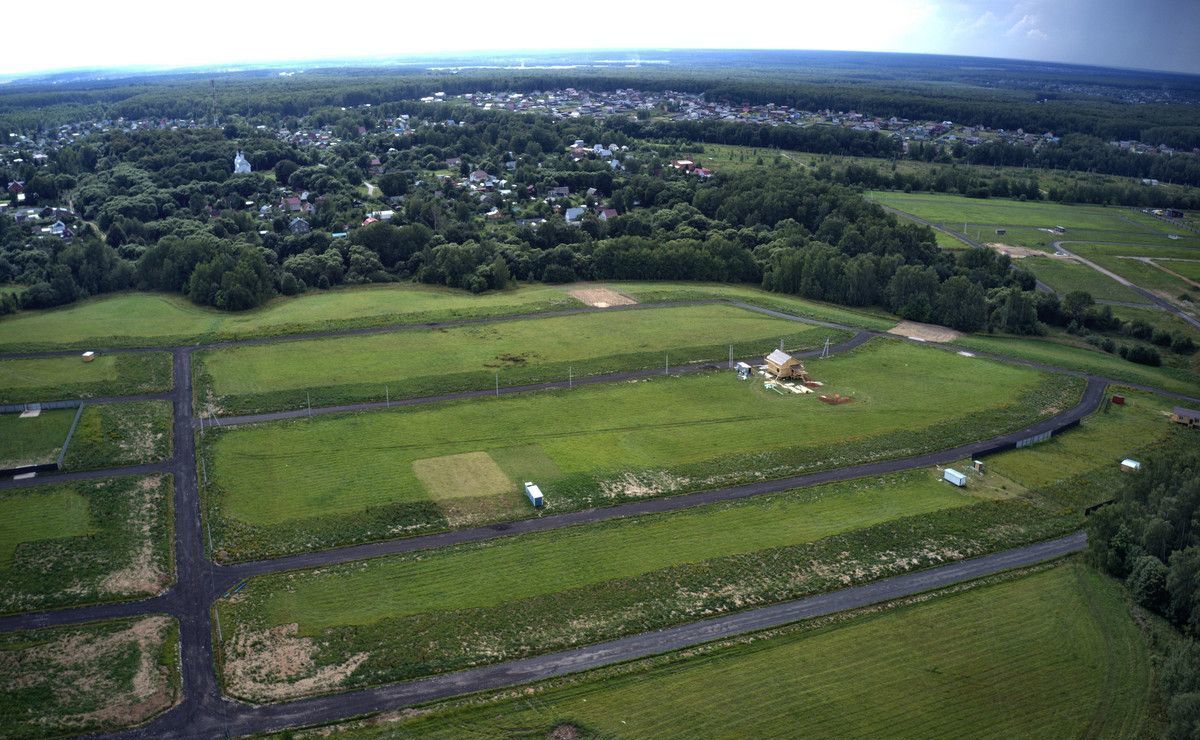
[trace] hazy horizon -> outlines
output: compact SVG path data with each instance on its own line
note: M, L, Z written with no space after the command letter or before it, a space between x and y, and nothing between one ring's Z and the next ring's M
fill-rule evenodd
M68 7L72 22L56 28L52 47L38 34L17 34L11 39L0 76L15 78L78 70L172 70L350 62L374 64L428 57L661 50L830 51L923 54L1071 64L1200 75L1200 46L1195 43L1194 30L1200 27L1200 4L1170 0L861 0L850 10L813 2L763 2L735 15L712 2L654 5L615 0L600 11L564 12L561 5L539 0L522 3L519 15L473 0L447 7L423 5L401 9L380 0L363 0L337 24L326 23L327 7L295 2L284 16L272 6L251 6L226 0L212 0L201 14L140 0Z

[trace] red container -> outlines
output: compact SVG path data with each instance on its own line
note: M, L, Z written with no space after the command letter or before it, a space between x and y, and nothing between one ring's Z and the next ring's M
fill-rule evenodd
M1125 397L1121 395L1113 395L1112 398L1112 403L1118 405L1125 405Z

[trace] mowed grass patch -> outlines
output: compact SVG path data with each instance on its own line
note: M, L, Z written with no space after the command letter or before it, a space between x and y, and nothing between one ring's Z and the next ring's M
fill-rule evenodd
M0 360L0 403L22 403L160 392L170 390L172 379L171 357L166 352L102 354L87 364L78 356L12 359Z
M115 730L142 724L177 703L180 693L178 622L168 616L155 615L138 618L89 623L76 626L0 633L0 725L6 738L36 738Z
M34 417L23 417L18 413L0 414L0 469L54 462L63 445L77 410L72 408L47 410Z
M63 463L65 470L84 470L145 464L170 458L172 445L171 425L173 417L170 401L137 402L85 405Z
M209 482L204 491L213 519L214 540L233 557L277 553L315 539L328 543L445 527L435 505L411 468L413 460L537 445L561 476L553 481L537 479L547 497L544 511L559 511L704 488L913 453L991 436L1073 405L1081 387L1078 381L882 338L848 354L810 363L813 375L828 382L823 391L853 396L853 403L830 407L814 396L771 393L759 382L738 382L731 372L717 372L344 416L333 416L208 431L204 448Z
M988 501L939 481L936 470L921 470L740 502L525 536L519 538L253 579L241 592L217 604L227 635L222 654L227 688L238 697L259 701L370 685L531 655L841 587L1049 536L1076 525L1077 518L1060 516L1028 499ZM275 655L302 648L311 662L268 678L255 666L276 665Z
M1145 736L1153 732L1151 667L1146 648L1116 583L1072 562L1031 574L999 578L840 616L538 684L519 692L507 690L329 728L296 733L295 738L448 738L510 736L552 737L556 729L582 737L731 738L789 735L808 737L1035 738L1080 736L1118 738Z
M395 284L310 292L293 298L278 298L255 310L231 313L198 306L178 295L133 292L100 297L45 311L25 311L0 320L0 349L11 351L65 347L88 348L92 345L110 347L155 346L406 322L417 322L541 311L582 306L559 289L551 286L526 286L478 296L464 291L413 284Z
M54 608L156 595L174 580L169 528L171 484L167 477L119 478L7 490L0 493L0 613Z
M37 495L10 495L0 499L0 569L11 568L14 551L23 543L49 539L70 538L88 534L92 531L87 499L74 490L60 488Z
M850 335L767 316L723 304L630 310L501 322L490 324L224 348L197 353L197 401L203 405L210 402L225 413L258 411L427 395L553 380L624 370L664 367L668 363L727 360L731 344L736 357L766 354L782 340L788 348L803 349L819 346L830 334L837 343Z

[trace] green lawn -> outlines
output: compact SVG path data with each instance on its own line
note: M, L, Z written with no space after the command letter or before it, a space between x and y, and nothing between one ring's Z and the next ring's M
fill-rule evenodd
M789 350L818 348L828 336L836 343L849 338L849 334L770 317L727 305L703 305L543 318L483 325L232 347L197 354L197 375L208 381L197 385L196 396L229 413L367 401L477 389L562 379L622 370L662 368L668 360L676 364L727 359L731 344L736 358L766 355L783 340Z
M164 460L170 457L172 444L172 409L169 401L138 402L86 405L63 463L64 470L84 470L136 465Z
M366 656L361 668L341 688L396 680L567 647L844 586L942 562L1011 547L1078 529L1084 506L1109 498L1119 476L1115 460L1159 444L1173 434L1194 434L1172 426L1161 413L1170 404L1148 393L1127 392L1127 405L1089 416L1080 426L1039 445L988 457L986 474L970 473L967 489L955 489L940 481L940 470L929 469L827 485L733 502L444 549L252 579L238 594L217 603L223 625L238 625L223 648L236 694L253 701L335 689L309 683L310 673ZM246 680L246 667L264 659L263 645L283 629L290 639L315 639L312 665L277 683Z
M903 517L976 503L971 494L940 482L934 471L916 471L909 474L835 484L724 505L706 506L670 514L614 520L600 524L409 555L390 557L311 571L255 578L235 599L221 602L222 619L228 623L252 613L271 624L298 622L300 634L313 634L326 627L349 624L369 624L386 618L429 611L492 606L507 601L600 583L686 563L801 543Z
M1159 265L1194 281L1200 282L1200 254L1196 258L1190 259L1167 259L1155 260Z
M125 293L95 298L53 310L20 313L0 320L0 349L13 350L48 347L130 346L159 345L346 327L530 312L581 306L557 287L531 286L478 296L462 291L412 284L399 284L312 292L293 298L279 298L253 311L229 313L195 305L181 296L167 294Z
M115 395L129 395L170 390L172 379L171 356L166 353L103 354L88 364L76 356L28 359L0 359L0 403L24 403Z
M1050 257L1027 257L1019 262L1020 266L1033 272L1037 278L1062 294L1077 290L1087 291L1094 299L1146 304L1150 302L1144 297L1090 267L1074 261Z
M963 230L964 222L972 236L978 231L983 241L998 241L1025 246L1039 246L1025 243L1031 235L1025 230L1034 230L1050 240L1144 241L1163 245L1198 246L1200 238L1187 237L1179 240L1169 240L1167 235L1178 231L1169 225L1128 208L1021 201L996 198L978 199L946 194L871 191L867 194L872 200L958 231ZM1067 231L1061 235L1051 235L1036 229L1064 226ZM1011 229L1002 237L995 234L995 227Z
M0 468L7 468L54 462L64 443L77 410L73 408L42 411L37 417L21 418L19 413L0 414Z
M1200 395L1200 383L1195 375L1179 368L1153 367L1129 362L1118 356L1095 350L1074 347L1039 338L980 334L959 338L953 343L967 349L1011 356L1071 369L1075 369L1126 382L1142 384L1191 395Z
M814 396L771 393L759 382L738 382L732 373L721 372L334 417L325 417L210 431L203 449L209 483L206 489L219 556L239 558L379 537L529 514L517 484L534 478L544 486L549 512L702 488L944 447L949 439L974 440L1024 424L1050 409L1075 403L1079 382L882 338L852 353L810 363L812 374L828 383L822 392L853 396L853 403L830 407ZM429 492L414 470L414 463L464 464L464 478L478 474L477 460L461 453L486 452L513 482L505 495L480 496L469 490Z
M41 738L116 730L141 724L175 704L180 694L178 622L167 616L155 615L133 619L112 620L75 626L0 633L0 730L5 738Z
M0 491L0 614L127 599L155 595L173 581L170 527L171 487L168 479L156 476L141 478L119 478Z
M1152 736L1154 729L1151 667L1144 641L1129 613L1119 585L1077 563L1067 563L1042 571L909 601L892 608L797 625L751 640L737 640L547 682L521 692L506 691L345 725L332 731L337 738L575 737L631 737L678 738L817 737L1012 738ZM330 727L296 734L297 738L328 737Z
M499 292L475 295L462 291L410 283L314 291L292 298L278 298L260 308L245 312L229 313L195 305L178 295L134 292L108 295L49 310L23 312L0 319L0 351L10 352L69 347L83 349L102 347L158 346L401 323L412 323L532 313L583 306L566 293L574 286L549 286L533 284ZM689 283L612 283L620 290L626 285L639 292L641 301L664 301L727 296L775 307L809 316L870 328L888 329L888 319L878 314L772 294L750 286Z
M900 320L879 309L865 308L851 308L767 291L751 286L709 283L667 282L627 282L606 283L620 292L633 296L641 303L678 300L709 300L718 299L739 301L803 317L842 324L847 326L878 330L888 330Z

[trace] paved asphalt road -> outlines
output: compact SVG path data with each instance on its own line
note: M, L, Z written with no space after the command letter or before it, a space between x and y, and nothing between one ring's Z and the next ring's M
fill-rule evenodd
M1080 537L1036 545L863 586L570 651L364 691L257 708L221 698L214 671L213 638L220 639L221 625L211 622L211 602L242 578L289 568L323 565L352 559L498 537L748 497L786 489L928 466L969 456L977 451L1067 425L1098 408L1107 380L1090 376L1082 401L1072 409L1018 431L984 441L905 459L878 462L784 479L539 518L226 567L213 565L207 558L197 482L192 406L191 357L195 347L171 348L175 385L169 396L174 406L174 457L165 463L112 470L62 474L23 481L0 481L0 489L115 475L171 472L174 479L177 584L157 597L140 601L84 607L0 618L0 630L23 629L150 613L167 613L180 620L183 680L183 701L144 727L124 734L131 737L221 737L226 731L247 732L293 724L327 721L382 707L396 707L432 698L531 680L636 657L933 588L1002 569L1032 563L1079 548ZM844 350L860 345L876 333L863 331L837 349ZM340 334L397 330L392 327L336 332ZM796 320L786 314L748 306L765 314ZM1021 361L1028 365L1059 371L1063 370ZM515 320L521 317L500 317L494 321Z
M1137 247L1146 246L1131 243L1099 242L1055 241L1052 245L1055 250L1067 255L1110 278L1129 289L1143 296L1157 306L1177 316L1200 331L1200 321L1186 313L1173 304L1154 293L1138 286L1125 278L1109 270L1066 249L1063 245L1077 243L1090 243Z

